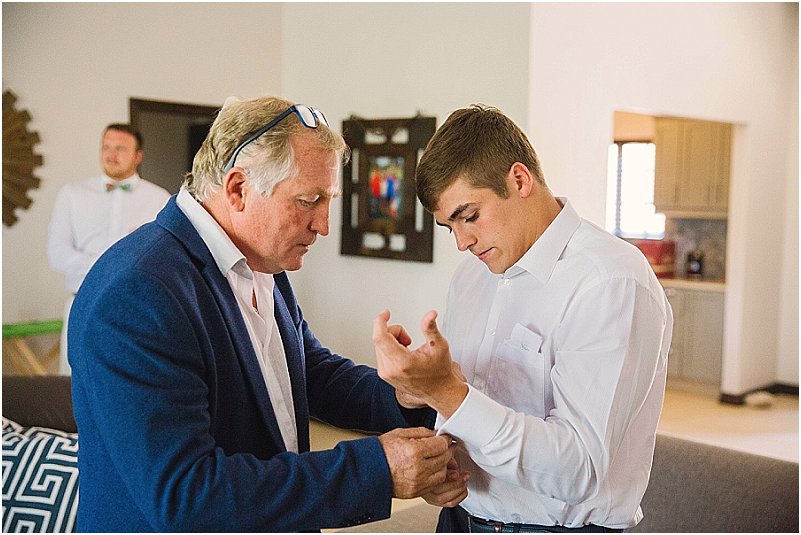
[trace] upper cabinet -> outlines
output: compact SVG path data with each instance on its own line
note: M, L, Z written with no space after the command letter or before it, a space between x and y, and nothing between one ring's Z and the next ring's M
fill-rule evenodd
M676 217L713 218L725 218L727 214L729 186L731 139L731 125L717 122L657 117L655 132L656 153L654 191L654 204L657 211Z

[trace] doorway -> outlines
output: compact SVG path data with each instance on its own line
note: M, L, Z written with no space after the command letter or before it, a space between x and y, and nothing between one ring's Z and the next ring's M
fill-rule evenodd
M177 193L183 181L184 175L191 170L193 158L205 138L212 123L221 107L130 98L129 103L130 122L143 136L144 158L139 167L139 173L143 178L164 188L172 194Z

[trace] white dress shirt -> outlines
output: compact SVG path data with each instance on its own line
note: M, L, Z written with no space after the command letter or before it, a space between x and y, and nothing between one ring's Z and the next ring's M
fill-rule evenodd
M273 275L251 271L244 256L210 214L182 187L177 197L177 205L191 222L210 251L218 267L230 285L245 322L265 383L287 451L298 452L297 425L285 352L274 314Z
M121 181L116 181L104 175L65 185L59 192L56 198L49 227L47 248L49 263L54 271L65 273L67 290L71 293L76 293L86 274L93 264L108 247L141 225L154 219L158 212L164 207L170 196L166 190L135 175ZM106 187L108 183L118 185L128 184L129 191L118 188L108 192Z
M660 285L643 255L633 246L580 218L566 199L560 198L561 212L527 253L501 276L493 274L474 256L462 262L451 282L443 328L452 353L470 384L467 398L448 420L438 417L437 428L461 440L457 455L461 469L473 472L468 484L469 496L460 504L471 514L489 520L575 527L590 523L613 528L629 528L642 519L640 503L649 479L658 420L661 411L672 328L672 312Z

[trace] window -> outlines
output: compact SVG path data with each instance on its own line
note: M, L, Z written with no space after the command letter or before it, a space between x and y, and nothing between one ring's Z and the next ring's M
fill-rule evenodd
M660 239L664 238L665 214L657 214L653 205L654 185L655 147L654 143L634 142L617 142L609 145L608 162L608 182L609 186L607 218L607 229L618 236L626 238L637 238Z

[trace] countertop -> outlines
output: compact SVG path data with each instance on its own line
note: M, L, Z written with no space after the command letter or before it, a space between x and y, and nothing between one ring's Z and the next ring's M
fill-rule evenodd
M725 280L705 279L661 278L659 280L663 287L664 288L672 288L690 290L720 292L721 293L725 292Z

